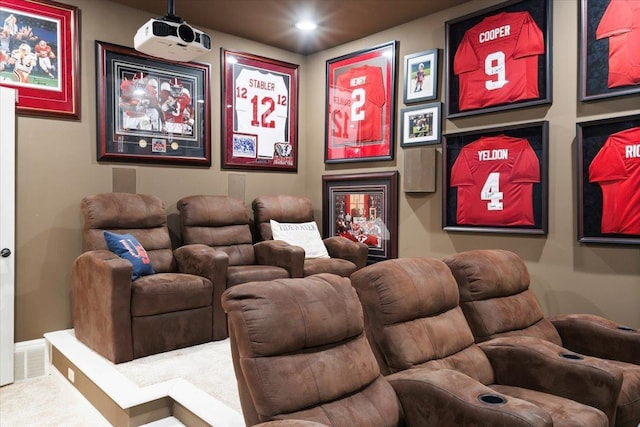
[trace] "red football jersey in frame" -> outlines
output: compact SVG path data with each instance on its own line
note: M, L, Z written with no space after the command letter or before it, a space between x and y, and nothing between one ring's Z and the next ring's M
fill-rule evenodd
M609 38L609 59L608 88L640 84L640 0L612 0L608 6L596 30L596 39Z
M539 97L538 82L538 56L545 53L544 35L528 12L503 12L484 18L481 22L466 31L454 57L453 68L454 74L459 76L459 109L464 110L481 108Z
M531 226L536 225L533 210L533 185L540 182L540 162L527 139L500 135L493 137L483 137L463 147L452 168L450 186L457 187L457 205L456 222L461 225L512 226Z
M610 135L589 166L589 181L599 184L602 190L603 201L601 229L602 233L615 233L640 235L640 127L635 127Z

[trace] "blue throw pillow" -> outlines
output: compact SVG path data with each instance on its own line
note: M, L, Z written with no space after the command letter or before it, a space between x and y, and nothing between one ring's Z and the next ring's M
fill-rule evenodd
M132 280L135 280L141 276L155 274L149 257L146 251L134 236L130 234L118 234L107 231L104 231L104 236L109 250L120 256L121 258L129 260L133 266Z

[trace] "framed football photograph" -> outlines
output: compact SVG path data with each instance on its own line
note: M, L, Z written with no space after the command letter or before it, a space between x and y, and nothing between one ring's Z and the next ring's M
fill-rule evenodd
M552 103L551 47L552 31L552 6L550 0L511 0L450 21L445 22L445 93L446 119Z
M443 140L443 197L442 212L443 230L503 233L538 234L546 235L548 222L548 121L537 122L444 135Z
M325 163L336 163L393 160L394 155L395 113L395 100L396 40L326 61L327 84L326 89L325 133Z
M222 136L221 153L223 169L235 169L296 172L298 163L298 65L222 48L221 57L223 74L222 89Z
M17 113L28 115L80 120L80 58L79 35L79 11L77 7L47 0L3 0L0 4L0 20L4 23L0 37L0 85L15 88L18 92Z
M365 243L369 246L368 264L397 257L398 249L398 171L384 172L337 175L323 175L323 232L325 237L336 236L341 236L353 241Z
M404 57L404 103L407 104L436 99L438 95L437 91L438 87L438 49L431 49L426 51L409 54Z
M580 63L580 86L579 101L586 101L640 93L640 23L640 2L634 1L590 0L580 0L580 32L579 41Z
M210 65L196 62L175 62L142 54L133 49L96 40L97 126L97 161L109 161L176 164L203 166L211 166L210 119Z
M441 141L442 128L441 105L440 101L428 104L409 107L401 109L401 147L405 148L424 145L439 144Z
M576 123L577 145L577 169L578 241L584 243L627 244L640 244L640 114L606 119Z

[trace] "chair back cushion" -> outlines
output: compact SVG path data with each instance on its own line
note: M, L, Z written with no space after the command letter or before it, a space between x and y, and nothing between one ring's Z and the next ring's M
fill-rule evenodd
M229 255L229 265L251 265L256 263L248 214L244 201L226 196L195 195L180 199L176 205L179 211L183 244L204 244L225 252Z
M154 270L157 273L176 271L176 265L174 260L167 220L166 212L162 201L155 196L150 195L123 193L105 193L84 197L81 202L81 209L84 219L83 234L87 250L109 250L103 232L107 230L118 234L132 234L146 250Z
M298 223L314 221L313 206L311 200L305 197L286 195L275 195L273 196L259 196L253 200L252 205L257 236L259 241L266 240L272 240L273 236L270 223L270 219L283 223Z
M330 274L321 274L312 277L240 284L227 289L223 295L222 304L228 315L233 364L238 381L242 408L246 424L251 425L269 420L299 418L331 425L370 426L396 426L400 418L399 403L392 388L381 374L364 333L363 314L357 296L348 279Z
M449 269L441 260L428 258L403 258L383 261L365 267L352 274L351 279L364 308L367 334L384 373L388 374L416 367L450 368L464 373L485 384L492 384L494 377L488 359L474 343L473 336L458 305L458 289Z
M530 278L526 265L520 257L512 252L504 250L472 250L451 255L443 260L449 266L458 285L460 296L460 304L477 342L481 342L499 336L531 336L545 339L561 346L560 337L550 321L546 319L533 293L529 288Z

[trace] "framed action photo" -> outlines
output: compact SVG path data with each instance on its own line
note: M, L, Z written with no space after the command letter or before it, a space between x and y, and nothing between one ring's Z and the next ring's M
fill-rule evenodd
M0 4L0 19L3 23L0 39L0 85L15 88L18 92L17 112L28 115L80 120L80 82L79 11L77 7L46 0L3 0Z
M546 234L548 219L548 121L523 124L445 135L443 145L443 229L449 231L468 231L501 233Z
M395 78L397 41L393 41L326 61L327 86L326 91L325 139L325 163L335 163L392 160L394 155Z
M244 53L221 49L223 77L222 96L223 100L222 117L222 168L230 169L288 171L297 172L298 156L297 128L298 124L298 65L288 63Z
M580 87L579 100L584 101L640 93L640 2L636 1L600 0L580 0L580 35L579 39L580 65Z
M446 118L452 118L552 103L551 45L552 32L552 9L550 0L513 0L449 21L445 23L445 34Z
M97 161L115 161L151 163L181 164L203 166L211 166L210 139L210 64L175 62L141 54L133 49L96 40L97 124Z
M437 92L438 82L438 49L432 49L425 51L411 54L404 57L404 103L407 104L435 99L439 96Z
M576 123L577 141L577 157L578 241L585 243L640 244L640 115L629 116Z
M442 125L441 110L441 102L437 102L428 104L404 108L401 111L401 140L400 145L404 148L416 146L438 144L441 142Z
M325 237L336 236L341 236L351 240L365 243L369 246L368 264L397 257L398 237L398 171L341 175L323 175L323 232Z

